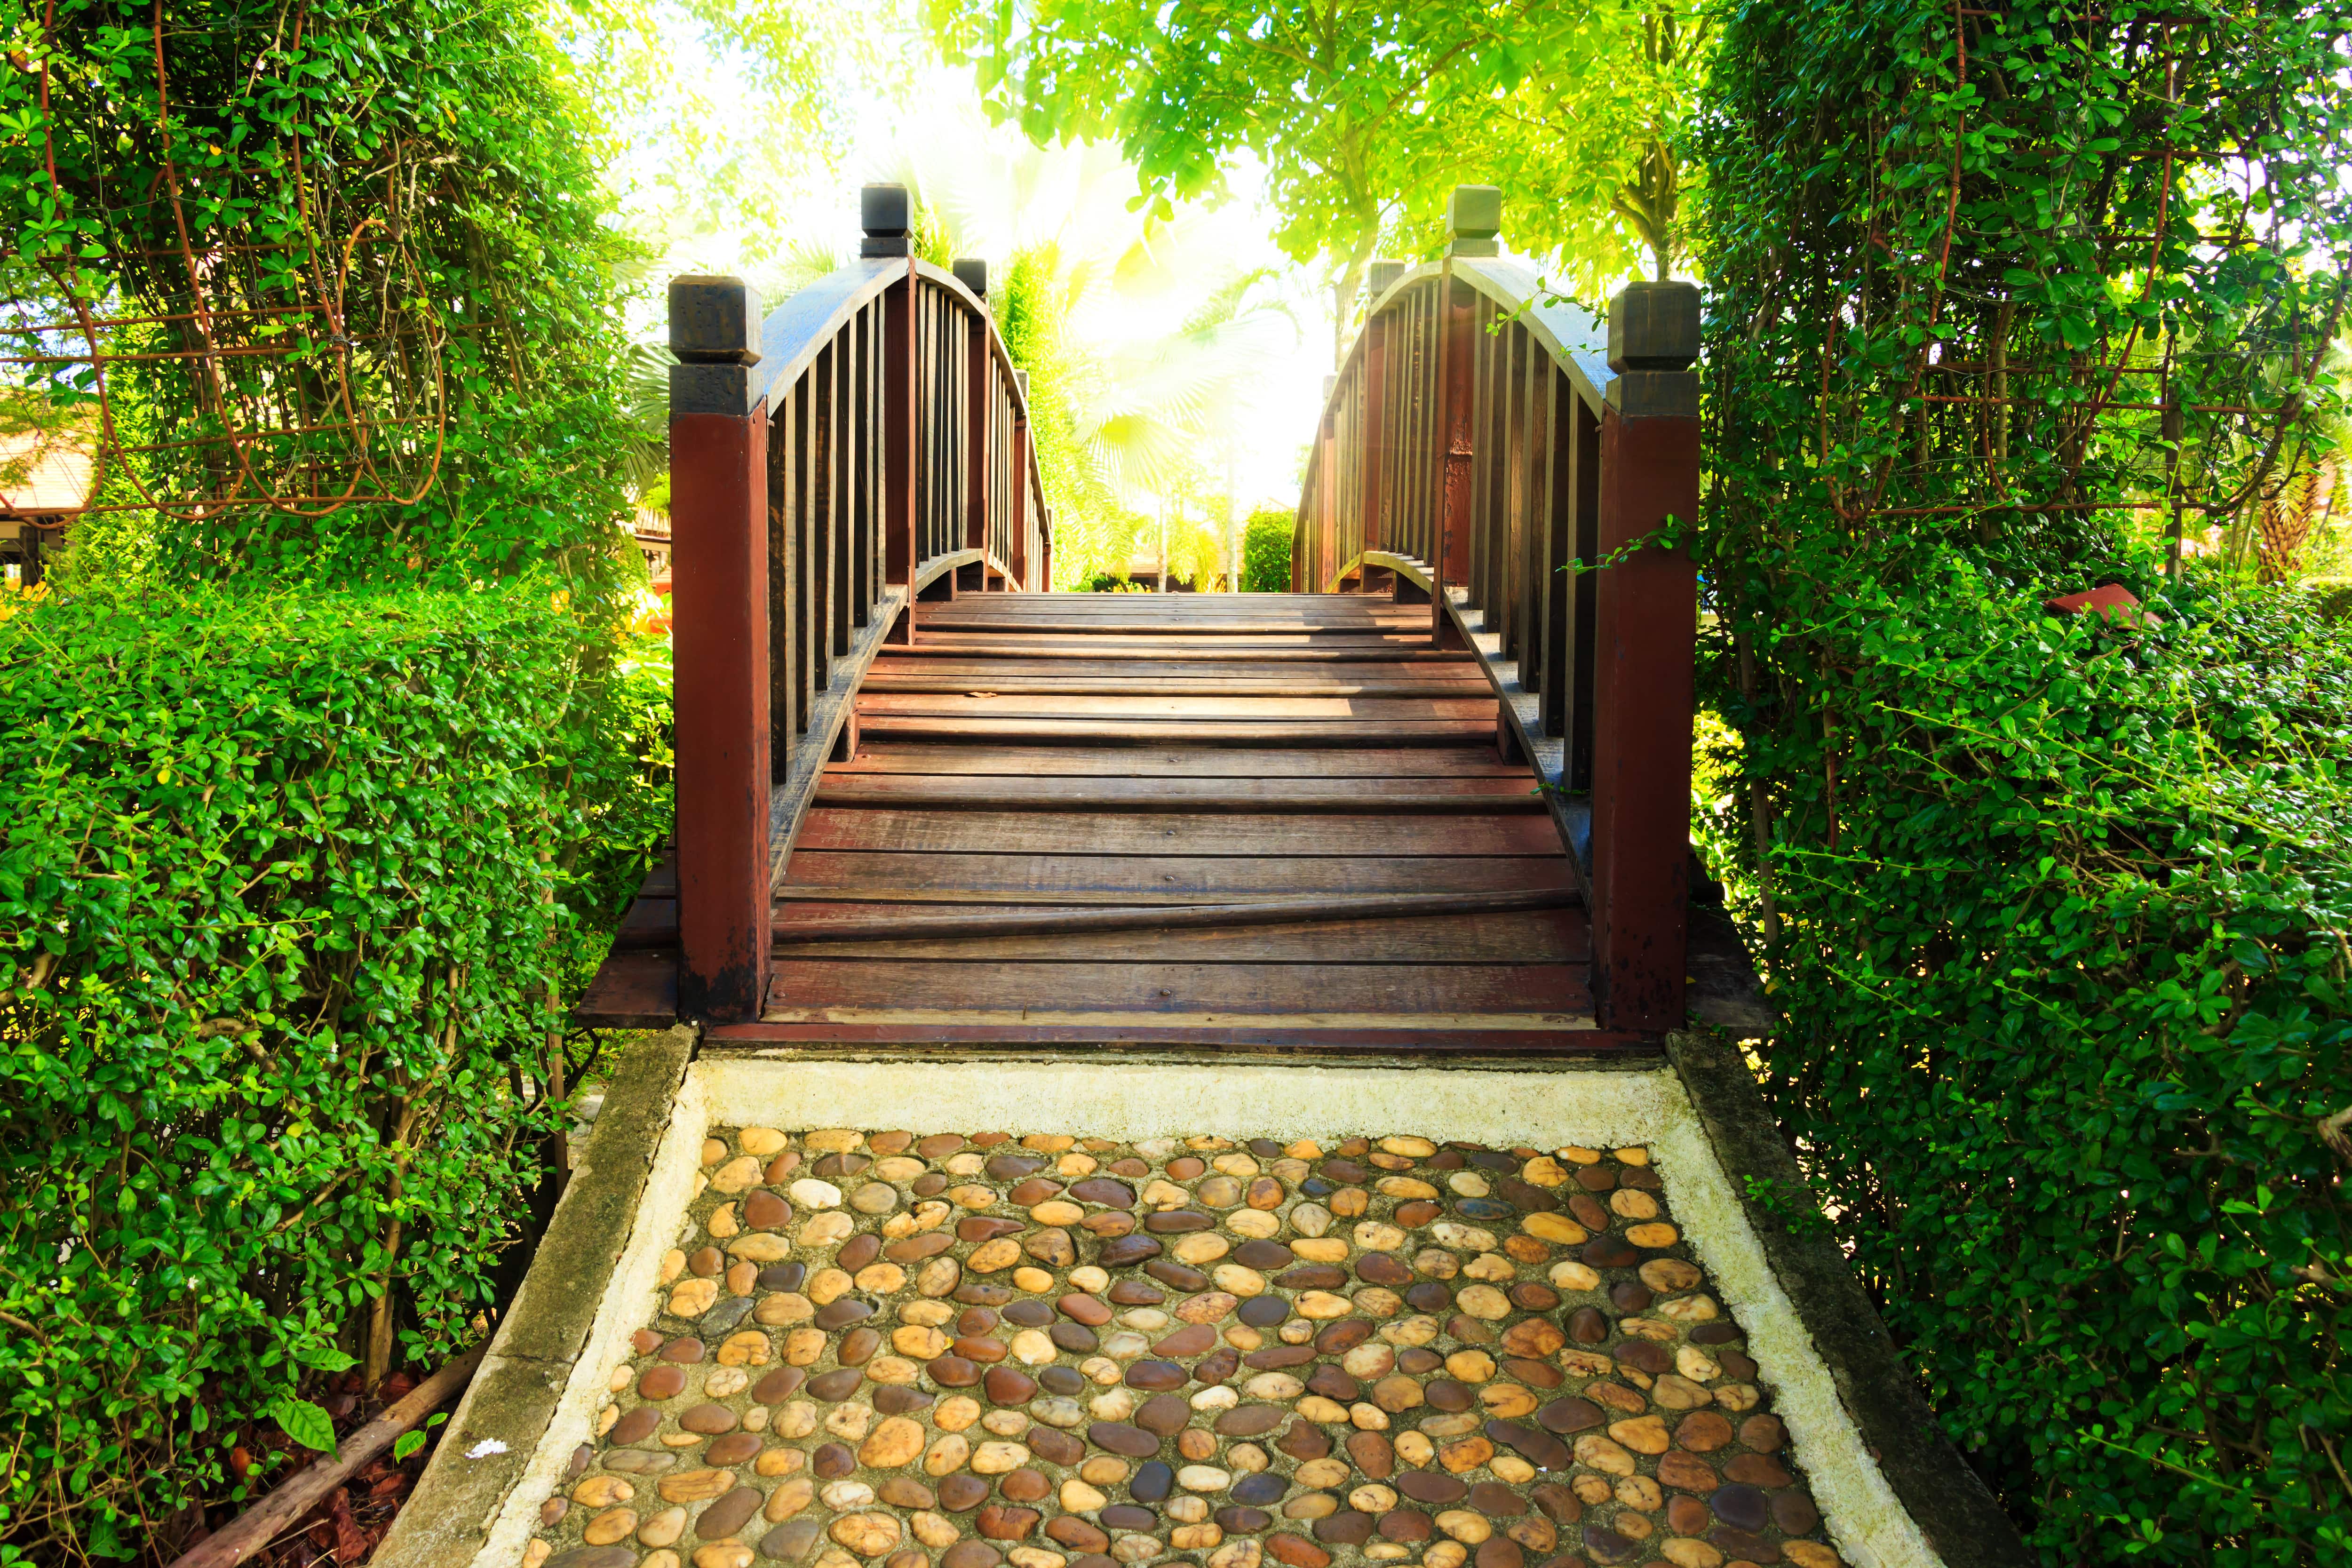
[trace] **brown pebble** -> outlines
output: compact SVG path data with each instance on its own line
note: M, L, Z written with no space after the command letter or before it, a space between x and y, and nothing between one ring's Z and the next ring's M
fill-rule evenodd
M910 1477L894 1476L885 1479L877 1487L877 1497L882 1501L891 1506L911 1510L928 1510L936 1506L936 1493L929 1487Z
M966 1512L979 1506L990 1494L990 1485L985 1479L967 1473L958 1472L940 1479L938 1490L940 1507L951 1512Z
M1191 1378L1188 1371L1180 1364L1164 1361L1146 1359L1138 1361L1128 1366L1124 1380L1129 1387L1147 1390L1169 1390L1182 1386Z
M698 1277L709 1278L717 1276L724 1268L724 1257L716 1247L700 1247L688 1258L688 1269Z
M705 1463L715 1468L729 1468L746 1462L755 1457L763 1446L760 1434L737 1431L715 1438L708 1447L703 1456Z
M1001 1405L1026 1404L1037 1393L1037 1384L1034 1379L1011 1366L991 1366L982 1378L983 1392L992 1403Z
M1002 1553L982 1541L967 1538L950 1546L940 1558L940 1568L995 1568L1003 1561Z
M1518 1544L1506 1536L1492 1536L1478 1546L1475 1558L1475 1568L1524 1568L1525 1558Z
M1069 1468L1076 1467L1085 1458L1085 1445L1080 1439L1069 1433L1047 1426L1036 1426L1030 1429L1025 1439L1036 1457L1049 1463Z
M1265 1552L1287 1568L1328 1568L1332 1561L1331 1554L1307 1539L1286 1531L1269 1536L1264 1545Z
M1744 1454L1735 1458L1724 1467L1724 1474L1732 1481L1766 1489L1784 1488L1792 1484L1792 1477L1777 1460L1760 1454Z
M1274 1445L1284 1453L1302 1461L1328 1457L1332 1447L1332 1439L1318 1427L1302 1418L1294 1420L1283 1436Z
M1205 1162L1194 1156L1186 1155L1171 1161L1167 1167L1167 1173L1170 1180L1177 1182L1190 1182L1202 1175L1207 1169Z
M853 1237L843 1245L836 1255L836 1266L843 1270L853 1274L875 1261L881 1253L881 1237L871 1232L865 1232Z
M1684 1451L1673 1450L1658 1458L1656 1478L1661 1485L1679 1490L1701 1493L1712 1492L1720 1483L1720 1478L1706 1463Z
M1766 1453L1777 1452L1785 1443L1785 1428L1778 1417L1769 1414L1758 1414L1747 1417L1740 1425L1738 1435L1742 1444L1748 1448Z
M1370 1539L1376 1525L1372 1515L1354 1510L1341 1510L1317 1521L1313 1528L1315 1539L1328 1544L1360 1545Z
M1694 1412L1683 1417L1674 1430L1675 1442L1681 1447L1697 1453L1713 1452L1727 1445L1733 1435L1730 1422L1717 1412L1702 1410ZM1743 1425L1742 1438L1747 1441L1745 1426L1753 1425L1755 1418Z
M1582 1503L1569 1488L1557 1482L1543 1482L1530 1489L1529 1499L1548 1520L1563 1524L1575 1522L1581 1516Z
M1410 1470L1401 1473L1396 1479L1396 1489L1412 1500L1429 1505L1446 1505L1460 1500L1467 1494L1467 1486L1455 1477L1442 1471Z
M1444 1212L1441 1205L1425 1199L1409 1201L1399 1205L1393 1215L1393 1222L1402 1227L1412 1229L1426 1226L1440 1217Z
M1076 1514L1061 1514L1047 1521L1044 1532L1057 1543L1073 1551L1099 1552L1107 1550L1110 1543L1110 1537L1097 1527Z
M1820 1525L1821 1516L1815 1504L1802 1490L1778 1491L1770 1498L1770 1512L1774 1522L1783 1532L1793 1536L1809 1534Z
M1109 1322L1112 1316L1109 1307L1097 1298L1081 1293L1073 1293L1062 1296L1055 1305L1065 1317L1089 1327L1100 1327Z
M834 1479L847 1476L856 1468L856 1457L846 1446L839 1443L829 1442L820 1446L811 1456L810 1468L818 1479Z
M661 1417L658 1409L649 1405L641 1405L623 1415L615 1424L607 1436L607 1441L614 1447L624 1447L643 1441L658 1428Z
M754 1487L743 1486L734 1489L705 1509L696 1521L696 1533L701 1539L714 1541L734 1536L754 1516L765 1500L763 1494Z
M847 1398L859 1385L863 1379L861 1369L851 1367L826 1373L809 1380L807 1386L809 1394L818 1401L837 1402Z
M1190 1405L1181 1397L1171 1394L1163 1394L1146 1401L1133 1415L1134 1424L1149 1431L1164 1436L1171 1435L1181 1430L1187 1426L1192 1414Z
M971 1361L953 1355L942 1355L927 1363L927 1370L934 1382L944 1387L961 1388L977 1385L981 1377L981 1368Z
M975 1519L975 1528L982 1536L992 1540L1018 1542L1025 1539L1041 1522L1043 1515L1035 1509L992 1504L981 1510Z
M1013 1501L1025 1503L1038 1501L1046 1497L1051 1489L1051 1483L1042 1472L1024 1466L999 1478L998 1488L1003 1496Z
M1213 1348L1219 1342L1214 1327L1207 1324L1193 1324L1171 1333L1151 1347L1155 1355L1171 1358L1187 1358L1199 1355Z
M674 1397L684 1390L687 1376L681 1367L670 1363L651 1367L639 1378L637 1386L639 1394L648 1401L659 1402Z
M1387 1480L1395 1471L1394 1449L1387 1437L1376 1431L1360 1431L1348 1437L1346 1448L1356 1468L1369 1479L1377 1481Z
M1413 1509L1396 1509L1383 1514L1379 1521L1378 1531L1384 1539L1402 1543L1412 1543L1429 1540L1433 1532L1433 1521L1427 1514Z
M686 1337L671 1340L662 1345L657 1357L663 1362L681 1364L695 1364L704 1360L707 1351L706 1343L698 1338Z

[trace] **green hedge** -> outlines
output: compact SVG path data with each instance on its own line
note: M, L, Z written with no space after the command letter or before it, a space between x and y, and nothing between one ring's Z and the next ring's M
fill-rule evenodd
M1281 509L1268 508L1254 511L1246 521L1243 542L1242 591L1260 593L1286 593L1291 591L1295 513Z
M1811 696L1829 722L1768 730L1747 713L1744 772L1771 784L1775 842L1764 866L1782 937L1769 965L1789 1025L1765 1048L1768 1094L1945 1425L2053 1563L2338 1562L2352 1546L2352 1502L2338 1465L2352 1455L2346 1146L2330 1147L2320 1121L2352 1105L2352 645L2291 592L2159 595L2160 626L2142 631L2046 615L2035 594L1952 555L1911 580L1865 574L1828 596L1809 633L1827 672ZM1744 808L1717 822L1718 861L1755 867Z
M0 1189L10 1195L0 1259L0 1535L47 1560L121 1555L173 1539L163 1516L194 1495L233 1498L229 1449L266 1453L280 1429L315 1442L322 1415L297 1399L302 1379L367 1357L431 1361L471 1337L502 1243L514 1237L551 1116L525 1084L543 1075L559 1006L666 814L657 690L625 668L544 582L448 593L81 591L0 625Z

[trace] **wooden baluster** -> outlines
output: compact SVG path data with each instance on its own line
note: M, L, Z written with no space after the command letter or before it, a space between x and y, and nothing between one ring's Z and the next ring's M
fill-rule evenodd
M1009 467L1013 479L1011 493L1012 585L1025 592L1035 588L1030 574L1030 563L1027 471L1029 427L1026 418L1016 415L1011 425Z
M1436 461L1440 464L1436 551L1433 563L1433 636L1441 646L1462 646L1447 606L1445 588L1458 585L1477 593L1473 569L1477 490L1472 464L1475 454L1476 374L1480 364L1475 290L1454 276L1458 258L1497 255L1502 193L1496 186L1457 185L1449 197L1447 220L1451 236L1436 298L1439 366Z
M1640 544L1673 518L1686 527L1696 522L1699 496L1698 376L1690 370L1699 347L1699 304L1696 288L1681 282L1630 285L1611 302L1609 341L1612 379L1601 419L1598 547L1604 559L1634 546L1624 559L1597 573L1593 763L1594 988L1602 1028L1656 1030L1680 1027L1685 1016L1696 573L1686 547Z
M917 531L916 280L908 236L909 203L904 185L868 184L861 192L862 258L908 258L906 279L891 285L885 295L882 323L882 514L884 583L905 587L907 596L885 641L906 647L915 640L913 585L919 561Z
M966 421L963 465L967 475L962 548L982 550L984 562L992 547L991 514L993 486L986 481L992 470L991 447L992 399L989 395L990 345L988 315L985 307L989 285L986 261L982 258L964 258L952 262L952 274L983 306L965 321L963 397Z
M685 1016L725 1023L757 1019L763 1005L771 942L768 840L770 793L767 460L768 409L758 369L761 315L757 295L739 279L686 277L670 283L670 345L679 363L671 377L675 760L680 943L679 1005Z

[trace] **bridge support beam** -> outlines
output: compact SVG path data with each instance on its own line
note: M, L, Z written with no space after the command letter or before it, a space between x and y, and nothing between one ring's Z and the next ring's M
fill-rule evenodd
M728 1023L757 1020L763 1005L771 942L768 842L771 795L768 462L769 412L764 396L742 412L681 411L675 398L670 427L673 518L675 763L680 957L678 1002L682 1016ZM671 284L671 346L685 372L702 365L757 363L758 299L739 279L678 279Z
M1655 542L1670 518L1686 531L1696 521L1700 486L1697 356L1699 335L1698 291L1687 283L1631 285L1612 300L1609 326L1610 364L1615 370L1601 420L1598 551L1609 565L1596 576L1592 801L1594 988L1602 1028L1647 1031L1678 1028L1685 1022L1694 656L1696 610L1696 571L1685 542Z

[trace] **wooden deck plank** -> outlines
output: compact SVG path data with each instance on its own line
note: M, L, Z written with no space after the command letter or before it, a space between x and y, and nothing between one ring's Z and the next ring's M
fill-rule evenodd
M1020 740L1090 742L1107 745L1148 745L1163 743L1332 746L1458 745L1492 737L1497 721L1492 713L1483 720L1434 719L1414 721L1328 720L1225 722L1211 720L1033 719L1013 717L931 717L882 713L860 718L861 731L878 739L928 739L1012 742Z
M1533 777L1523 765L1501 762L1490 747L1363 748L1300 752L1269 748L1145 746L992 746L964 742L908 741L873 736L850 762L830 764L828 775L836 779L863 774L997 775L1044 777L1146 776L1165 779L1320 780L1334 784L1348 779L1410 779L1424 786L1442 779L1509 779L1532 789Z
M1581 910L1538 911L1203 930L1142 930L961 939L836 942L799 938L811 911L826 906L793 905L794 922L780 931L774 951L779 959L905 959L952 963L1000 963L1012 962L1383 965L1388 964L1579 964L1590 963L1590 932ZM872 910L871 905L833 909Z
M1179 720L1231 722L1342 721L1406 724L1442 721L1492 721L1496 703L1492 696L1391 699L1265 697L1234 694L915 694L862 693L856 705L862 722L878 716L1066 718L1082 720Z
M1145 1016L1204 1023L1282 1020L1303 1026L1339 1026L1414 1019L1429 1026L1577 1027L1591 1024L1591 1004L1581 964L1393 964L1370 968L1336 964L1034 963L959 964L869 959L782 961L774 969L763 1019L773 1022L1106 1022Z
M1328 856L1352 859L1408 856L1460 857L1562 854L1558 834L1548 816L1412 816L1070 812L927 811L821 807L811 809L798 842L805 849L878 851L901 854L962 853L1030 853L1087 856L1179 853L1193 861L1225 856Z
M1066 853L936 852L925 854L816 850L804 844L793 856L778 896L788 899L834 899L853 891L861 898L903 898L917 893L947 901L1128 902L1158 900L1190 902L1316 894L1575 889L1574 876L1564 856L1445 857L1223 857L1202 859L1184 855L1076 855Z
M1524 780L1505 776L1412 778L1380 777L1170 778L1146 772L1084 776L1027 776L1009 764L1002 773L982 775L830 772L816 795L820 805L890 805L932 808L989 802L1017 792L1029 810L1038 803L1066 802L1071 809L1109 806L1132 810L1139 803L1161 810L1189 800L1202 803L1201 809L1265 809L1303 801L1353 801L1362 809L1387 810L1391 801L1454 797L1462 804L1446 809L1542 810L1541 800Z

